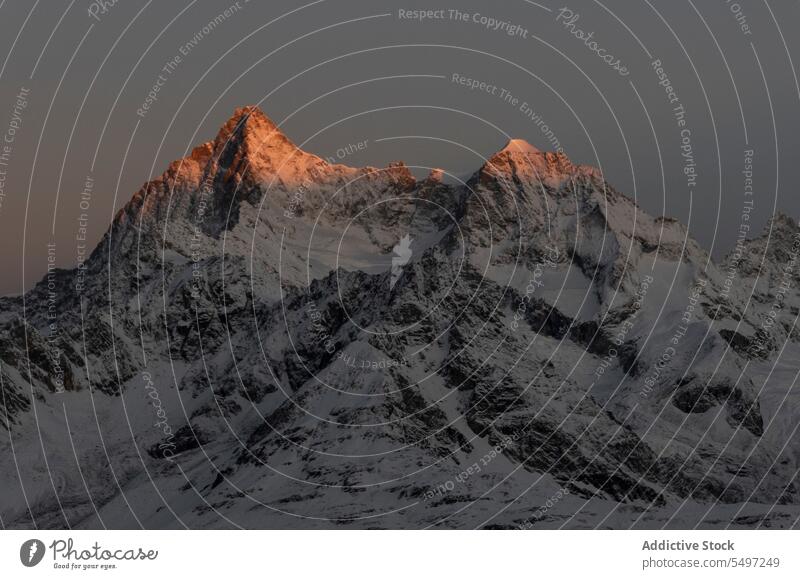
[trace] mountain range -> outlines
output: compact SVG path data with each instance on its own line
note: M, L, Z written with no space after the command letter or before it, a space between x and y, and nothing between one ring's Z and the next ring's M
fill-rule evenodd
M512 140L462 183L435 169L419 180L404 163L358 168L333 163L299 149L258 107L242 107L207 141L141 188L118 213L90 257L78 269L55 269L25 295L0 298L1 456L0 520L5 528L665 528L791 527L800 515L797 373L800 369L799 226L779 213L761 234L743 236L730 256L716 263L676 219L649 216L592 167L572 163L564 153L542 152L523 140Z

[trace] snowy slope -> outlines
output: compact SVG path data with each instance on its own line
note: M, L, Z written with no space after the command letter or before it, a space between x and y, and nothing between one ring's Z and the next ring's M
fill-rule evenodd
M6 527L401 527L659 527L790 526L798 517L798 417L794 383L800 352L794 322L800 307L798 268L790 269L800 231L792 219L777 216L763 236L746 240L742 253L716 265L675 220L650 217L605 181L599 171L514 139L460 187L444 184L439 171L420 181L400 162L384 168L336 166L297 148L259 109L239 108L216 136L145 185L117 215L84 271L57 272L57 334L51 339L47 284L43 282L24 297L0 299L3 427L0 514ZM393 263L402 237L410 238L410 256Z

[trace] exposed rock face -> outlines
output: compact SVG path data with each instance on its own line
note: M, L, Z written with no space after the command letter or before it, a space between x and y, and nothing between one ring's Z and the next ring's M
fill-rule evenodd
M790 525L798 516L798 399L790 385L800 357L797 332L800 228L791 219L778 215L763 236L744 241L739 252L717 267L676 220L649 217L593 169L515 139L495 155L462 188L447 184L438 170L419 182L402 162L382 169L338 166L298 149L259 109L239 108L216 136L140 189L119 213L83 271L59 271L24 297L0 299L1 411L4 415L2 520L7 527L109 526L388 527L562 526L574 527ZM540 507L558 492L558 505L543 514Z

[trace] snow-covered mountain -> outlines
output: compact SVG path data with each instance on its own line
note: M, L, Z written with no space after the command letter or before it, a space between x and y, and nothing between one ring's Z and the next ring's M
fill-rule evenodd
M797 373L800 367L798 224L777 215L760 237L743 239L729 258L717 265L674 219L649 217L596 170L515 139L488 160L463 187L447 184L438 170L419 181L402 162L383 168L337 166L299 149L257 107L238 109L216 136L139 190L117 216L83 268L53 272L25 296L0 299L0 350L3 426L0 513L4 527L127 527L368 528L790 526L800 516Z

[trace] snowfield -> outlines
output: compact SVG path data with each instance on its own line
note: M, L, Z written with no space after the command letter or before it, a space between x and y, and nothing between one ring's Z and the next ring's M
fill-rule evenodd
M239 108L216 136L140 189L120 212L88 261L84 289L76 292L77 271L56 271L58 334L50 334L45 280L24 296L0 299L1 523L7 528L789 528L799 519L800 336L795 328L800 309L799 226L787 216L776 215L763 235L746 240L744 253L717 265L676 220L650 217L604 180L599 171L515 139L485 163L463 187L444 183L440 170L419 181L402 162L383 168L337 166L299 149L256 107ZM392 252L406 235L402 261Z

